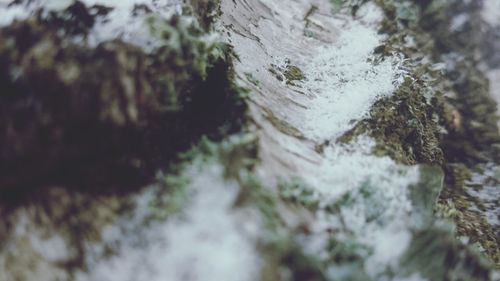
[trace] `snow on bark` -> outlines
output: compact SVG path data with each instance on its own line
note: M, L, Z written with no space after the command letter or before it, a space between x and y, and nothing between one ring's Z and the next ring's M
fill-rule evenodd
M342 245L355 246L361 268L353 268L351 264L330 264L328 271L333 276L346 279L359 270L365 273L368 280L426 281L420 273L399 271L400 262L414 240L414 231L422 229L431 215L435 189L421 197L429 196L425 203L415 199L414 194L427 192L418 185L425 173L421 167L400 165L390 158L372 155L376 141L364 135L347 144L337 144L337 139L368 114L371 107L379 99L393 93L406 74L402 67L403 59L397 55L383 59L374 54L374 49L384 43L385 37L377 32L383 13L375 4L362 5L355 18L344 10L333 14L330 0L299 0L286 2L269 0L228 0L221 3L222 15L217 27L236 51L235 68L239 81L251 89L250 114L259 142L260 163L255 170L264 186L274 187L280 178L299 177L309 188L318 204L309 221L309 233L296 237L305 251L327 263L333 258L328 246L333 236ZM76 280L258 280L262 259L257 249L262 223L253 208L234 208L240 186L235 180L228 180L223 177L224 166L215 160L201 165L194 162L186 172L191 181L185 186L189 197L179 212L148 226L143 224L153 212L148 205L155 195L153 186L132 199L136 204L131 216L124 216L111 223L102 234L103 245L111 245L112 255L98 243L86 242L86 265L88 272L78 271ZM177 1L99 1L85 0L88 5L106 5L114 8L106 18L96 24L91 33L90 44L118 38L148 47L151 37L145 30L144 18L132 16L134 7L139 4L146 4L164 17L180 12L181 3ZM0 1L1 25L7 25L13 20L28 17L41 7L51 10L65 9L72 1L39 1L23 6L11 6ZM33 238L34 249L49 260L65 259L64 249L58 255L46 252L52 247L62 249L64 241L55 236L48 239ZM457 19L456 28L463 23Z
M311 233L300 238L307 252L321 257L326 262L334 258L328 246L333 235L340 243L360 247L361 271L367 272L365 278L396 280L424 280L417 275L399 273L391 279L385 272L397 272L401 258L412 241L412 229L421 227L420 216L424 216L416 207L411 195L421 176L420 168L401 166L388 157L372 156L375 141L364 135L349 144L337 144L336 139L353 127L356 122L367 116L372 105L380 98L391 96L406 74L401 65L404 59L394 56L381 60L374 53L374 49L383 43L384 36L377 33L383 14L375 4L366 4L356 17L342 12L333 14L326 1L296 1L284 6L274 1L252 0L248 4L223 2L222 25L231 33L230 40L240 58L235 67L242 80L256 92L250 97L254 103L252 112L259 129L262 164L258 171L262 180L272 185L279 178L297 177L305 183L318 201L319 207L311 224ZM352 278L358 269L353 269L353 264L334 264L328 270L337 278ZM290 67L298 67L303 73L304 78L285 82ZM332 206L338 206L334 212Z
M353 123L367 116L369 110L375 101L380 98L392 94L396 88L403 73L398 67L402 60L398 58L377 62L373 54L373 50L382 43L383 36L377 34L376 29L365 26L356 21L345 23L344 28L338 39L338 46L322 45L315 50L316 55L305 68L304 72L307 73L307 79L302 86L309 91L313 97L305 114L304 135L315 140L328 140L335 139L351 128Z

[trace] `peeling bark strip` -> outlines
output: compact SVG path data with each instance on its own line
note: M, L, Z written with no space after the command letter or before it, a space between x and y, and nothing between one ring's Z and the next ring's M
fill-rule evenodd
M376 0L372 1L300 0L289 1L263 0L161 0L97 0L71 1L22 0L0 5L0 76L0 189L8 197L23 195L14 204L0 201L0 280L119 280L237 280L332 280L375 281L498 280L498 252L498 203L490 198L498 196L498 153L499 133L484 74L475 54L492 52L479 49L481 22L475 1L448 1ZM114 186L121 192L108 192Z

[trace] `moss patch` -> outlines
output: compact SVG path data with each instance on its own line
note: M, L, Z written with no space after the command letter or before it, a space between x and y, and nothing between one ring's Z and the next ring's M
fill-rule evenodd
M268 71L275 77L280 81L285 81L286 84L294 86L298 86L294 83L296 82L304 80L306 78L304 73L303 72L300 68L296 66L291 64L290 60L287 59L285 62L285 66L283 67L278 66L272 63L268 69Z
M432 125L436 138L429 140L433 147L436 143L442 152L441 164L446 174L445 186L438 205L439 214L453 218L457 226L457 235L470 237L472 241L478 242L485 250L485 254L498 266L498 245L494 235L492 228L481 215L470 210L470 205L473 199L465 191L465 180L480 163L489 162L499 163L498 158L499 131L497 126L496 105L488 93L488 82L484 74L478 68L478 62L475 55L481 51L482 22L478 15L479 3L459 0L449 1L436 0L420 1L402 1L384 0L378 2L384 10L386 14L381 30L390 35L389 40L376 51L381 54L402 53L409 59L418 59L430 55L434 63L445 61L455 67L445 68L442 74L435 74L427 67L423 74L431 79L429 85L435 90L431 100L432 119L437 126ZM453 17L459 14L467 14L470 19L458 30L450 28ZM406 44L405 37L413 40L413 47ZM422 158L414 158L416 162L429 159L427 156Z
M296 204L307 208L313 211L319 207L319 199L313 189L306 184L300 179L297 178L287 181L283 179L279 182L278 187L279 192L280 196L283 200L292 204Z
M370 111L370 117L362 121L337 141L347 143L357 136L366 132L378 141L374 151L377 156L389 155L400 163L409 164L425 163L430 164L443 164L443 153L440 146L440 133L436 117L439 113L436 105L439 101L437 96L430 99L425 98L425 92L429 90L422 80L415 74L407 78L391 97L382 99L376 102Z
M292 65L287 65L287 66L284 72L284 75L288 84L292 83L294 81L300 81L305 79L305 76L301 69L299 67Z
M80 4L75 4L66 10L47 18L35 17L0 29L0 118L0 173L2 190L23 189L49 184L58 184L86 189L92 187L98 190L139 186L151 179L158 167L163 167L175 159L176 153L187 148L204 134L215 138L239 129L245 109L241 90L234 83L231 60L231 48L223 43L205 41L206 33L196 25L176 16L167 21L151 18L149 23L153 34L160 37L165 45L147 54L139 48L117 40L102 43L95 48L74 44L60 21ZM82 26L89 28L93 23L82 17ZM71 21L80 19L71 15Z
M202 24L206 30L210 30L217 19L221 15L220 4L220 0L190 0L188 1L191 5L187 7L192 7L192 10L187 13L194 13Z

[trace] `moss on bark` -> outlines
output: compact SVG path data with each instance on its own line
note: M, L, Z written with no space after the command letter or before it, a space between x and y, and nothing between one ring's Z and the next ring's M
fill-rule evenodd
M20 190L48 184L59 184L87 188L124 188L138 186L151 179L158 167L165 167L179 151L187 148L204 134L214 137L226 134L240 127L245 106L241 98L242 91L233 82L230 47L222 43L206 41L205 32L194 24L189 24L177 15L167 21L151 20L152 33L165 43L148 54L140 48L118 40L104 42L93 48L74 43L59 21L67 14L74 15L74 8L87 9L78 2L66 10L49 18L38 16L0 29L0 117L0 176L2 189L11 194L12 189ZM83 31L94 24L87 16L71 16L70 26L82 26ZM89 10L78 15L91 15Z
M486 162L499 163L499 153L498 146L500 142L499 130L497 125L496 104L489 95L488 80L478 67L480 60L477 55L481 51L482 37L482 24L479 14L480 5L474 1L443 1L439 0L419 1L400 1L384 0L378 1L387 15L382 26L382 31L390 35L386 45L377 50L384 55L393 52L401 53L411 59L421 59L430 56L431 61L413 76L419 80L422 73L427 79L433 91L431 104L422 99L418 101L421 105L418 111L420 116L417 120L424 120L428 124L423 132L430 132L421 136L434 136L426 139L418 135L400 144L406 145L422 139L426 145L442 151L439 163L444 169L446 176L444 188L439 201L438 208L449 210L449 205L453 205L452 217L457 225L457 235L470 237L473 242L478 242L484 249L485 254L499 267L499 252L498 243L493 227L479 214L471 210L472 198L467 193L465 187L466 182L477 169L478 165ZM398 153L395 158L408 163L407 159L413 160L417 163L426 162L428 157L412 157L414 150L402 150L406 153ZM465 12L469 17L463 28L457 30L451 29L451 22L454 16ZM454 65L439 73L431 71L431 64L444 62ZM404 122L395 124L390 129L390 133L409 130ZM408 102L397 92L394 101L399 106ZM406 46L404 38L411 37L416 46ZM391 108L386 102L381 110L390 116ZM411 6L415 15L407 13L406 6ZM373 120L383 119L384 115L379 115ZM414 89L410 93L423 95ZM387 139L378 137L385 143ZM407 88L404 82L403 89Z

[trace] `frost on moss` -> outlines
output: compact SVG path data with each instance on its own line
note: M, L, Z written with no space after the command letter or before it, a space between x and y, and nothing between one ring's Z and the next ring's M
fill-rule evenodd
M305 207L314 211L319 207L319 199L316 193L313 188L308 185L298 178L289 180L289 181L282 179L278 185L279 192L282 199L293 204L297 204Z
M207 178L206 170L218 170L217 174L210 174L211 178L216 177L218 181L225 182L225 193L235 194L228 213L237 214L242 210L253 210L244 218L247 222L239 221L239 226L250 223L257 215L258 230L254 247L256 252L255 261L259 261L257 276L251 276L252 280L327 280L322 263L313 255L305 253L295 239L293 229L287 228L280 210L283 206L279 196L273 192L270 188L263 185L252 170L258 162L257 157L257 140L254 134L248 133L241 133L226 138L220 142L214 142L204 138L194 147L187 152L180 155L181 162L172 169L168 175L160 177L161 183L151 202L150 206L153 210L156 220L171 219L182 216L189 210L193 196L203 191L193 192L193 183L200 182L199 177ZM203 186L204 197L214 192L220 192L220 187L214 186L213 178L210 183ZM230 256L235 260L240 260L240 254L237 250L231 253L223 253ZM203 216L207 216L219 207L206 208ZM226 234L232 229L219 229L214 231L221 231L221 236L234 234ZM196 252L196 247L200 246L200 241L195 241L192 252ZM202 253L199 258L209 258L212 254ZM228 218L219 217L215 219L220 223ZM229 247L223 240L218 247ZM201 227L192 225L194 231ZM226 204L221 197L221 204ZM176 253L182 257L184 253ZM208 222L197 222L201 224ZM220 194L217 196L226 197ZM224 223L233 223L229 221Z
M410 144L410 149L396 149L397 154L395 158L403 162L421 162L436 161L443 166L446 173L445 185L437 207L440 215L452 218L457 225L457 236L470 237L472 243L478 242L482 245L483 251L498 267L498 246L498 239L493 228L480 213L473 210L474 199L467 194L466 182L475 174L479 173L481 163L498 163L499 130L497 126L496 105L488 94L488 82L484 74L479 70L477 56L481 49L481 20L476 12L478 8L478 2L457 0L451 1L434 0L430 1L377 1L384 9L386 17L380 30L389 35L388 41L375 51L386 55L392 52L402 53L411 61L421 62L411 67L410 76L416 78L410 91L405 95L396 94L393 107L382 107L380 112L389 113L394 108L409 105L414 109L406 119L411 121L413 116L418 116L416 125L424 125L425 130L415 131L413 124L403 123L386 129L381 139L387 139L387 133L412 132L411 138L404 138L399 142L405 145ZM468 20L457 25L454 20L457 15L466 16ZM411 7L412 15L407 14L405 7ZM363 131L363 125L357 129ZM407 89L401 87L398 91Z
M440 101L446 103L446 107L454 111L455 117L461 120L455 120L455 126L449 126L451 118L441 112L442 122L449 122L444 124L448 131L443 140L445 155L448 161L465 163L469 165L486 160L485 153L498 159L498 150L492 145L500 141L497 125L496 104L488 94L488 82L484 74L478 70L478 61L473 55L480 50L481 38L481 20L473 13L479 8L478 3L458 0L450 1L417 1L403 0L401 1L379 1L385 10L387 17L382 28L383 32L389 33L393 39L389 39L386 48L394 48L393 45L404 45L403 39L399 44L393 40L402 34L406 39L411 38L416 45L412 47L398 48L406 55L415 56L415 51L431 56L432 62L444 64L444 75L439 76L433 75L434 80L446 80L447 85L443 88L443 83L438 81L437 86L448 93L445 100ZM460 30L456 30L451 27L454 16L461 13L470 15L469 19ZM418 15L404 24L405 16L398 10L407 5L411 5Z
M179 150L184 149L203 134L215 136L233 131L241 125L241 114L244 110L239 88L234 84L229 47L201 29L194 20L177 15L165 20L152 16L149 22L152 32L162 42L159 47L147 53L141 48L118 40L106 41L93 48L77 42L59 21L69 18L72 22L66 26L78 27L75 21L93 25L82 11L76 14L74 9L87 9L80 1L65 10L53 13L47 18L40 14L27 20L14 22L0 30L0 107L1 181L2 189L21 186L32 186L55 183L83 186L134 186L152 177L157 166L167 164Z
M92 270L81 273L79 280L115 280L119 281L128 279L139 280L181 280L189 276L197 280L229 280L248 281L257 280L260 272L261 262L258 244L263 229L261 216L257 203L245 204L240 203L241 194L248 190L241 184L238 175L247 171L253 162L254 137L246 134L239 134L228 137L220 142L214 142L204 138L189 151L180 155L181 160L164 175L159 175L159 182L144 191L135 202L147 202L134 209L130 221L126 218L112 227L132 230L124 235L119 235L119 243L113 243L113 253L107 257L94 260L88 265ZM113 242L113 233L104 238ZM239 171L235 176L232 169ZM229 166L229 162L235 165Z
M330 170L333 175L330 181L331 185L322 189L315 186L308 187L299 181L281 185L281 196L286 202L305 207L314 213L314 220L306 231L297 235L307 253L316 257L328 280L379 280L391 276L402 280L415 272L408 272L399 261L413 243L413 231L431 229L434 221L432 211L442 186L442 171L435 167L407 167L398 165L387 157L370 156L353 151L348 148L360 147L351 143L339 156L334 158L338 167ZM340 171L346 165L355 166L358 171L356 179L342 180L342 174L348 174L352 176L355 172ZM426 268L418 267L417 274L425 272Z
M476 243L480 245L482 254L488 257L498 267L500 260L500 250L498 247L498 230L481 215L474 207L476 204L476 199L469 195L467 191L467 184L477 171L471 170L466 166L462 164L450 164L446 166L447 172L447 177L444 189L437 206L439 215L452 220L456 223L457 227L456 231L458 236L467 238L468 244L472 245ZM480 182L482 186L486 184L484 182Z
M430 164L443 164L443 154L440 141L441 135L438 119L440 112L437 106L440 100L440 96L427 96L430 90L423 77L419 77L418 72L414 72L406 77L404 81L395 92L394 95L377 101L370 110L370 117L359 123L338 141L345 142L362 133L367 132L379 142L373 151L378 155L388 155L402 163L409 164L425 163Z

